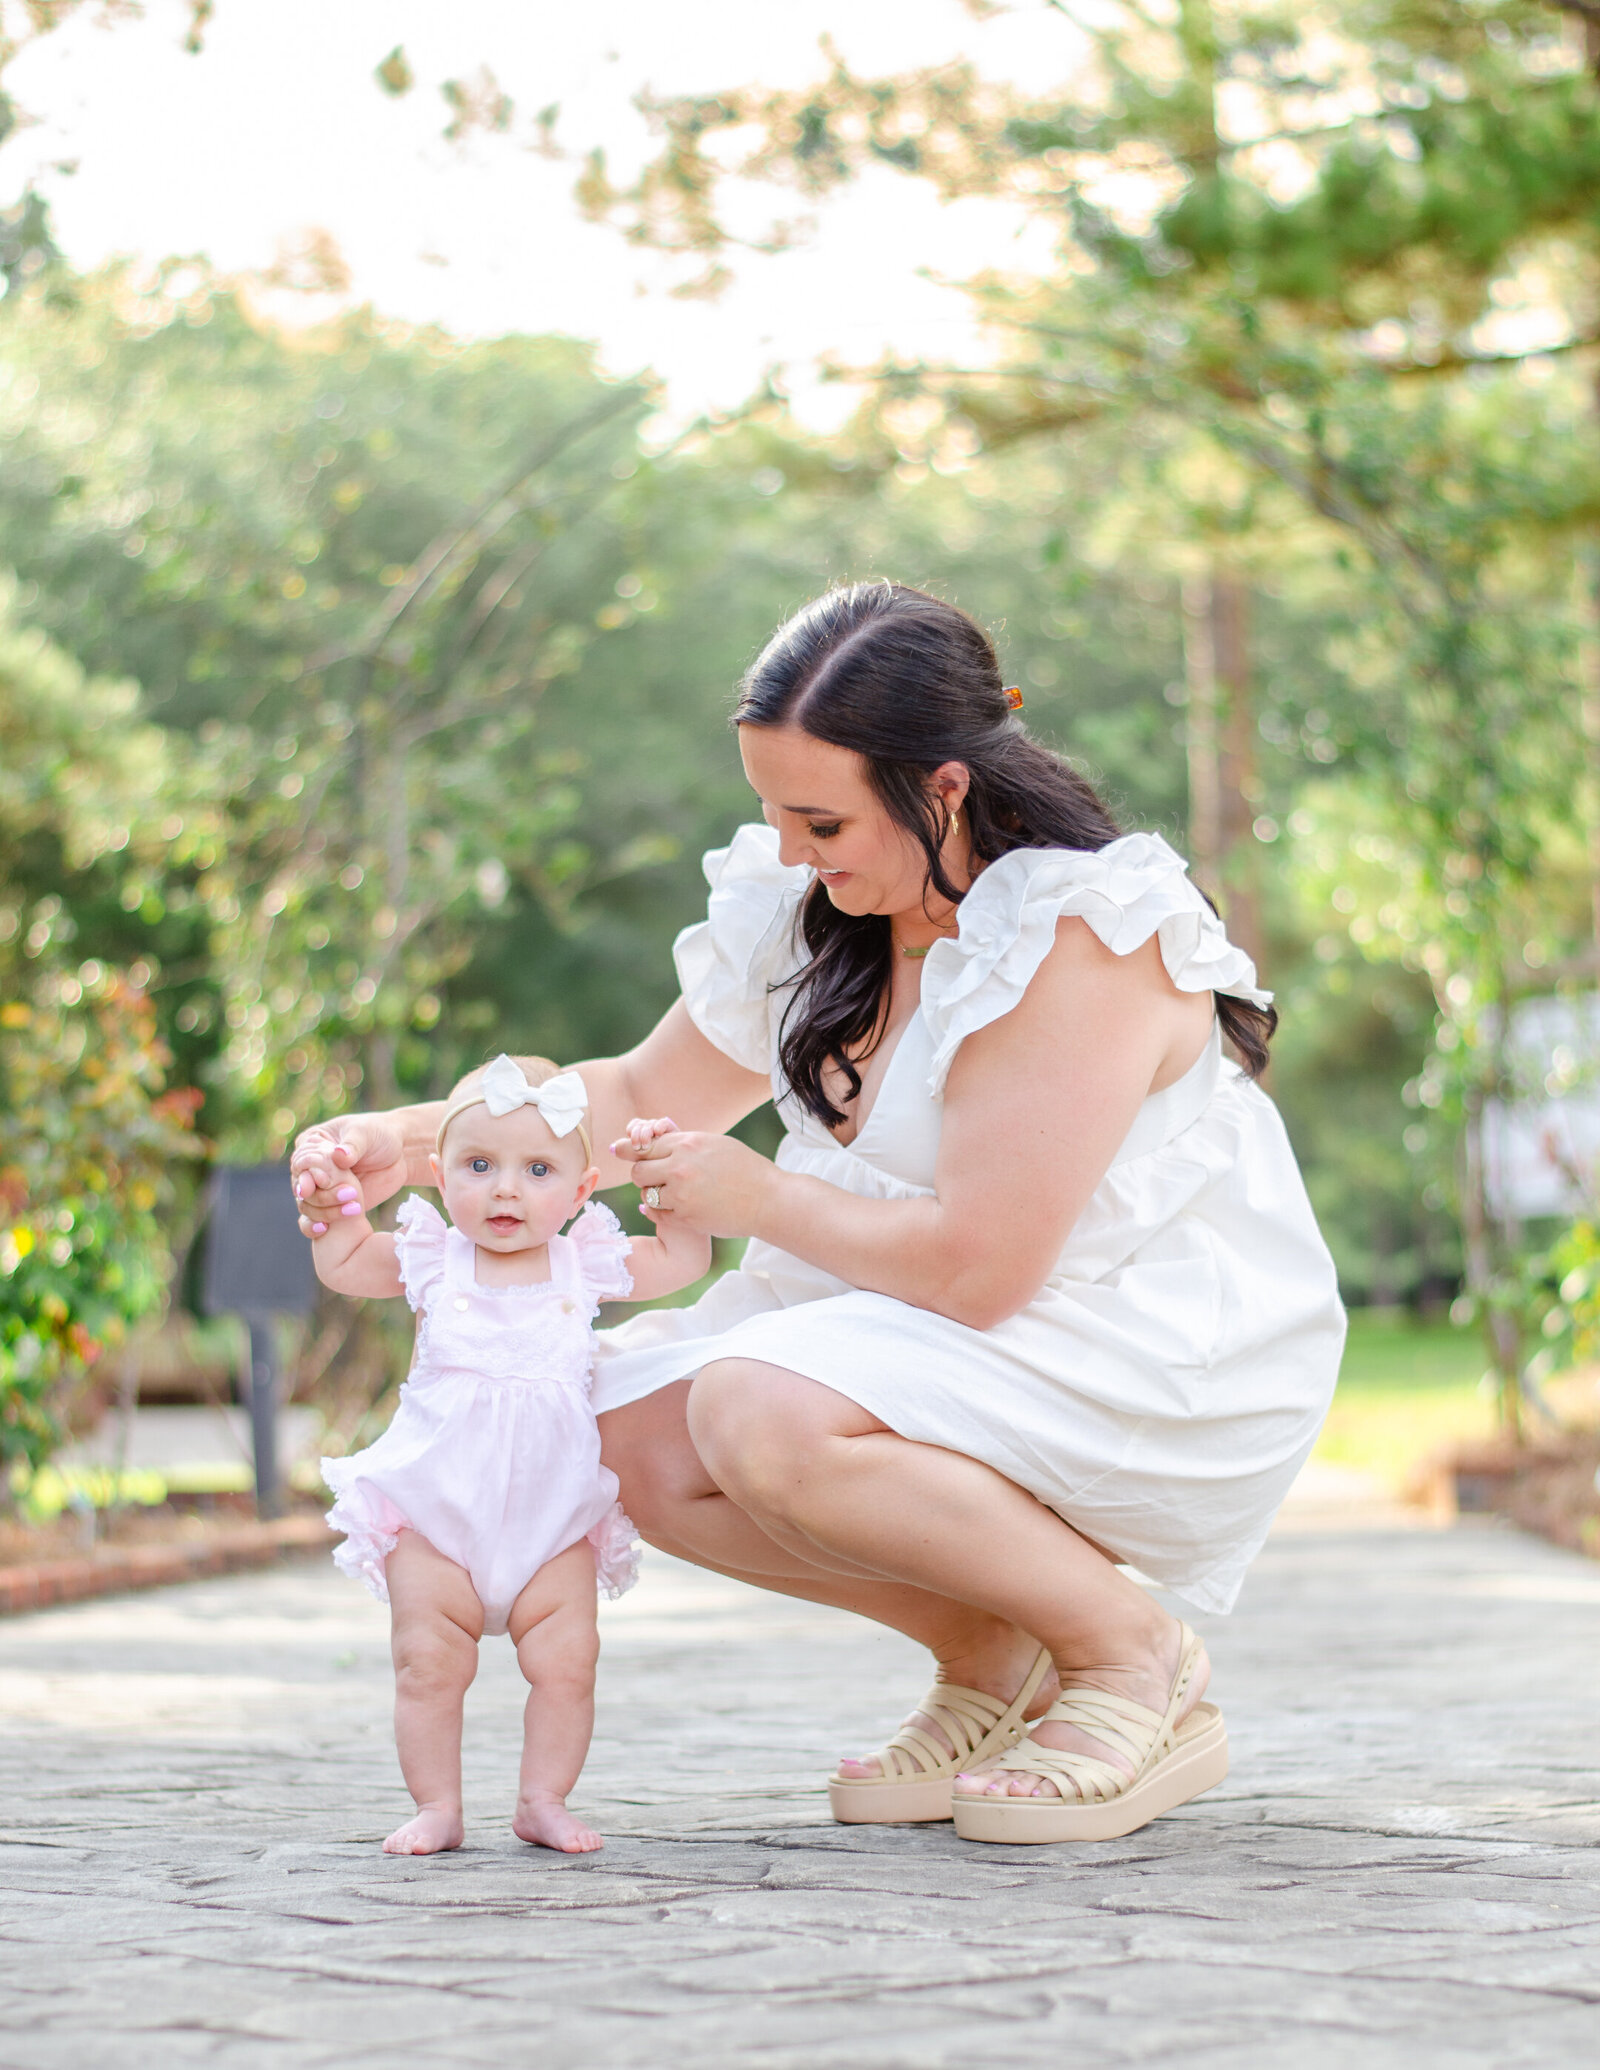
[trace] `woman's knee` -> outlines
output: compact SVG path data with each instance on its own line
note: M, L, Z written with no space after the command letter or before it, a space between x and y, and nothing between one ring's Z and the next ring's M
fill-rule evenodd
M731 1359L714 1362L696 1376L689 1395L687 1422L697 1452L721 1491L752 1513L785 1516L808 1469L831 1433L820 1406L828 1391L805 1379L753 1361Z

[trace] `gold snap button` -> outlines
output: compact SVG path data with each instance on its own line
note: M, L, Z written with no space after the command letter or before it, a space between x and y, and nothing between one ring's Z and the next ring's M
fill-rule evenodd
M563 1299L561 1306L564 1313L570 1314L575 1312L575 1305L571 1299Z

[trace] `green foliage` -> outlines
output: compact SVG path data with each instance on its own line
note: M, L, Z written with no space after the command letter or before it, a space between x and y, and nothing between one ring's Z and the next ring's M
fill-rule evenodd
M163 1089L164 1056L147 996L120 975L89 965L81 975L42 971L23 996L8 983L0 1021L0 1100L6 1138L0 1177L0 1502L8 1498L13 1468L37 1469L61 1440L64 1393L107 1349L121 1343L129 1324L162 1308L172 1267L167 1230L174 1194L174 1163L197 1155L192 1092Z
M1539 1309L1539 1334L1543 1341L1529 1366L1536 1384L1562 1368L1590 1364L1600 1358L1600 1227L1592 1216L1581 1216L1562 1232L1546 1255L1531 1262L1529 1295Z
M196 1156L195 1091L163 1088L170 1057L158 1035L145 963L126 974L100 959L122 936L119 878L160 840L151 818L170 773L165 738L140 718L130 685L91 680L40 632L18 628L9 596L0 615L0 730L7 748L0 769L0 1461L0 1503L10 1498L13 1468L36 1469L61 1438L63 1410L75 1384L132 1323L162 1307L171 1270L168 1232L186 1162Z

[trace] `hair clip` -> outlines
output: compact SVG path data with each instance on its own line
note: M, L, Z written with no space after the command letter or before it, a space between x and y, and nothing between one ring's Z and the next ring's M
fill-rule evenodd
M1024 706L1024 698L1021 689L1015 686L1004 688L1003 694L1007 705L1013 712L1022 710Z

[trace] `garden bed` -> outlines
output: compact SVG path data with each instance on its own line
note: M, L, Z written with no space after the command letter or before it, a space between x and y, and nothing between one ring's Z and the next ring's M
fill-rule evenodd
M246 1502L208 1497L208 1507L172 1504L123 1511L99 1522L101 1534L91 1546L84 1543L84 1527L76 1514L67 1513L46 1523L0 1522L0 1616L136 1589L172 1584L271 1564L281 1557L331 1548L332 1541L320 1505L307 1504L272 1522L256 1522Z
M1496 1514L1561 1546L1600 1558L1600 1432L1576 1431L1518 1446L1503 1440L1459 1449L1449 1461L1459 1513Z

